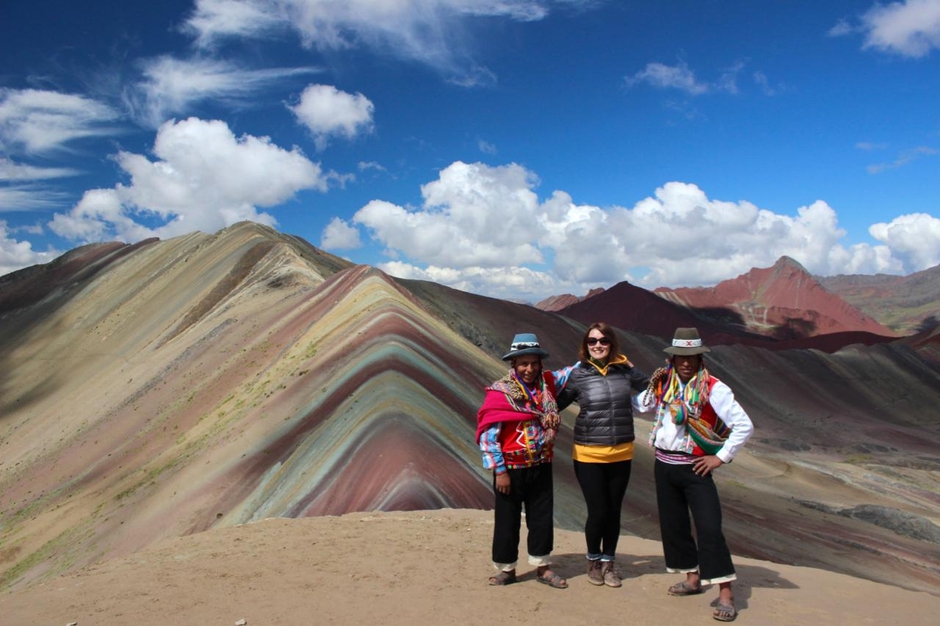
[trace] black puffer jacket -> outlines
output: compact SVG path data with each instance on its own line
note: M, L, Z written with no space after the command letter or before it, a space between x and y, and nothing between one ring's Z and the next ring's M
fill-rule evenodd
M574 428L574 443L582 445L616 445L631 442L635 439L631 398L632 392L641 393L648 387L649 377L626 363L608 365L605 376L591 363L581 362L571 373L567 383L557 398L560 410L576 402L580 409Z

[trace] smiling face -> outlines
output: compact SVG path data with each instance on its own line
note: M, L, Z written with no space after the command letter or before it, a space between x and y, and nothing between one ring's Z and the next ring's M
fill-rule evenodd
M679 378L683 383L687 383L698 371L701 365L701 355L690 355L686 356L678 355L674 355L673 360L674 368Z
M534 355L524 355L515 358L512 362L512 366L518 378L529 385L533 384L541 373L541 357Z
M592 329L589 333L586 341L587 345L587 349L590 357L600 362L606 362L610 355L611 349L611 342L599 329Z

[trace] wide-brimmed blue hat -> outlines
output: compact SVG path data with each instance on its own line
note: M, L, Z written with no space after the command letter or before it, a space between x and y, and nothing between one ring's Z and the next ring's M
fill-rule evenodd
M505 361L520 356L533 354L543 358L549 357L549 353L541 348L537 336L532 333L521 333L515 335L511 344L509 352L501 358Z

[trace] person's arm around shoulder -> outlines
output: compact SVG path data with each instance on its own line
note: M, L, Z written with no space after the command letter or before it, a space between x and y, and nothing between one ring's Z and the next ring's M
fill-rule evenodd
M665 365L657 368L649 378L645 389L634 397L634 410L638 413L648 413L654 411L658 406L658 400L654 391L663 381L667 379L670 364L667 358Z
M560 410L563 410L577 400L578 394L577 384L574 379L574 373L580 365L580 361L572 365L556 370L550 372L554 379L556 391L556 401Z

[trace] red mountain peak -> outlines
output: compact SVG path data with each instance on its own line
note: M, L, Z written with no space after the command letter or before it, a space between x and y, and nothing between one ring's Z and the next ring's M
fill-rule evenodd
M691 309L710 311L705 317L715 317L713 321L727 323L730 319L737 318L737 323L750 331L782 339L795 339L842 332L860 331L885 336L897 336L894 332L873 320L837 296L829 292L798 262L784 255L770 268L754 268L737 278L724 281L711 288L659 288L654 292L663 298Z

